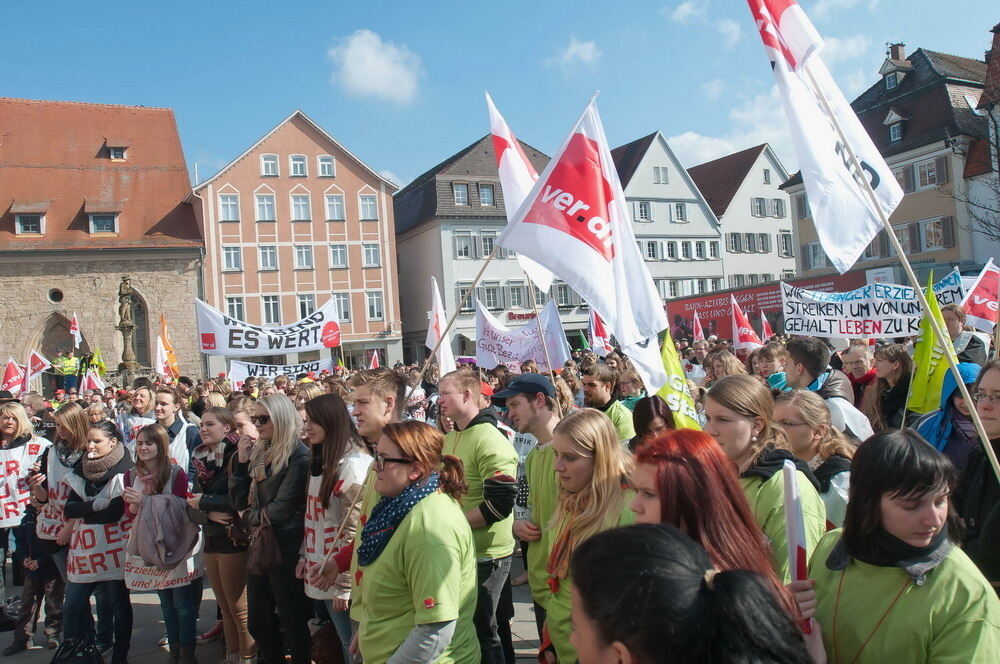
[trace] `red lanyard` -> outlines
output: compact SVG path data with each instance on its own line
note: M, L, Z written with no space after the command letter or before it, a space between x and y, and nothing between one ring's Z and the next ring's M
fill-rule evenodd
M855 664L870 641L889 615L907 588L911 583L911 579L907 578L897 594L880 618L853 658L851 659L849 664ZM846 572L846 567L841 573L835 602L833 620L833 638L835 662L839 664L841 663L839 652L839 642L837 638L837 621L839 610L839 605Z

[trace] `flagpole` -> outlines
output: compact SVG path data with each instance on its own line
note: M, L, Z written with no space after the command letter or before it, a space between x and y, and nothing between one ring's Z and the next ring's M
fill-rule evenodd
M541 324L540 317L535 296L535 285L526 271L524 273L526 278L529 295L529 299L535 318L546 364L549 368L550 378L555 389L554 379L551 375L555 370L552 364L548 350L544 330ZM556 405L557 416L561 419L562 415L562 410L558 399L553 399Z
M809 80L815 94L836 131L841 143L849 158L855 173L863 175L857 178L875 210L914 290L939 344L944 348L945 340L950 344L950 336L946 335L935 318L929 314L929 305L927 298L893 229L887 215L883 209L869 181L851 144L846 137L840 123L806 63L802 68ZM944 353L955 379L962 398L971 406L970 413L982 446L989 460L996 477L1000 480L1000 464L990 442L974 403L957 366L957 360L953 353Z

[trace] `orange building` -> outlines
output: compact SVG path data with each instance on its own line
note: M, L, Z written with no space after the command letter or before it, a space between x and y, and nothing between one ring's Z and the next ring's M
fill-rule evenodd
M348 367L365 367L376 348L383 366L401 359L401 332L392 195L396 187L357 157L298 109L215 175L194 187L190 199L205 240L205 301L233 317L257 325L289 324L308 315L332 297L336 300L341 321L343 352ZM295 354L247 359L268 363L291 363L320 359L321 350ZM211 372L225 370L223 357L210 357Z

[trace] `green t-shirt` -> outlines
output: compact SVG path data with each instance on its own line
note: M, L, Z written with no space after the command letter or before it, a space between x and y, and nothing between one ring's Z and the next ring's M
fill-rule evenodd
M485 422L473 425L462 431L454 430L445 436L443 454L456 456L463 461L465 477L469 490L462 498L462 510L466 513L483 503L483 482L499 473L516 479L517 467L517 454L513 446L493 424ZM473 530L477 559L496 559L511 555L514 549L513 514L495 523Z
M612 422L615 428L620 441L628 441L635 437L635 433L633 421L633 413L621 401L615 400L604 412Z
M370 516L372 510L381 497L377 492L375 488L376 473L372 463L366 476L362 489L361 509L359 515L359 524L355 534L350 570L350 579L356 584L358 576L358 549L360 545L360 540L364 525ZM350 615L353 620L360 623L364 621L365 617L364 603L361 597L356 592L351 598Z
M553 593L547 588L548 598L543 605L546 610L546 622L550 638L556 651L558 662L577 662L577 653L570 643L570 635L572 631L571 616L572 591L571 584L571 578L568 574L567 577L560 580L558 592ZM622 506L617 519L611 518L604 529L605 530L619 526L632 525L635 521L635 515L629 507L634 495L633 491L626 491L624 497ZM553 532L549 543L557 541L560 532Z
M531 520L541 531L541 539L528 543L527 556L527 570L531 592L535 601L542 605L549 594L547 583L546 565L549 547L547 534L550 530L549 524L558 502L559 488L554 468L555 456L554 448L551 442L543 446L536 447L529 452L525 462L525 471L529 489L527 504L530 510Z
M765 481L760 476L741 477L740 482L757 523L769 540L771 564L779 579L786 584L791 581L787 549L787 537L784 507L784 481L782 472L777 472ZM807 553L811 553L826 530L825 506L815 487L801 471L797 471L796 476L802 507Z
M816 619L820 624L829 661L855 661L859 664L929 663L940 664L993 664L1000 661L1000 601L990 584L962 550L954 548L940 565L927 572L923 585L917 585L903 568L875 566L853 559L843 571L830 569L826 564L828 556L841 537L842 529L828 532L819 543L810 560L810 578L814 580L817 598ZM891 610L890 606L905 585L905 589Z
M436 662L440 664L480 662L480 647L473 623L477 599L477 577L472 532L459 504L446 494L436 492L424 498L404 518L380 555L370 564L361 568L354 590L354 597L361 596L366 615L359 628L359 648L366 664L382 664L401 646L416 625L457 620L452 641Z

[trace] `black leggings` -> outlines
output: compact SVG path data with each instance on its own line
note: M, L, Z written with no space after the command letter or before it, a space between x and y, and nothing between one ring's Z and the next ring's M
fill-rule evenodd
M284 664L286 651L291 654L292 664L311 664L311 638L307 623L310 616L310 605L305 594L303 580L295 578L295 571L298 561L302 534L276 531L283 560L278 568L265 575L247 575L248 630L255 640L258 648L258 655L265 664Z

